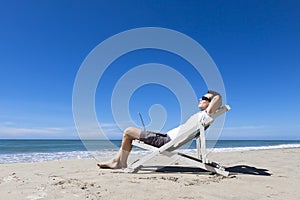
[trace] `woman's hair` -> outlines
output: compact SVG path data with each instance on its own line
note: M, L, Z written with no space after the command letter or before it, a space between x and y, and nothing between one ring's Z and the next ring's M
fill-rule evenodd
M206 109L207 113L210 114L216 111L222 104L222 98L220 94L214 91L210 90L209 90L207 95L205 95L211 99L209 106Z

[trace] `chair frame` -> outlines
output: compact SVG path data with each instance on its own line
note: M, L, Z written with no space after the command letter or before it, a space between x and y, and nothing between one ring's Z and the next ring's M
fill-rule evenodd
M133 140L132 145L139 147L143 149L151 151L151 153L141 158L136 160L127 167L124 171L129 173L133 173L137 172L142 168L144 163L158 155L164 155L176 159L183 159L192 165L210 172L216 173L225 176L229 176L229 172L223 167L218 163L209 161L207 158L206 144L205 131L213 122L215 119L226 112L231 109L229 105L225 105L216 110L214 113L210 114L210 118L204 121L199 122L197 131L190 133L185 133L180 135L174 139L159 148L146 144L139 140ZM196 138L197 153L198 157L195 157L176 151L179 147Z

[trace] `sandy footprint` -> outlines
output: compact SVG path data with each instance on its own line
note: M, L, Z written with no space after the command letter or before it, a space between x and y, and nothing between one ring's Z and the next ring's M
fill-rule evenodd
M45 198L47 195L48 194L44 192L40 192L40 193L33 194L26 197L26 199L32 200L36 200Z
M73 196L74 198L85 199L99 199L100 195L100 191L99 190L101 187L97 185L93 182L89 183L75 178L66 178L58 176L50 176L49 178L49 182L52 187L53 190L60 191L54 195L59 196L63 198L66 196Z
M46 187L45 185L41 185L41 186L36 187L37 192L33 194L27 196L26 199L32 200L36 200L45 198L47 195L47 193L45 191Z
M20 179L17 175L16 177L16 173L14 173L10 174L10 175L3 178L2 179L3 182L20 181Z

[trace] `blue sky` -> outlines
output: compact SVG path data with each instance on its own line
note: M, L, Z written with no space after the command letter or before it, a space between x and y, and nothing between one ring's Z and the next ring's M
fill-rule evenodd
M144 27L161 27L178 31L194 39L206 49L218 67L226 89L227 102L233 109L227 114L225 125L221 135L221 139L300 139L299 110L300 95L299 91L300 57L300 6L298 1L100 1L12 1L1 1L0 12L0 70L0 138L6 139L77 138L72 112L72 99L73 85L78 71L85 58L99 43L116 34L130 29ZM186 76L200 97L207 88L200 76L194 75L188 63L174 55L162 51L149 49L142 51L132 52L117 59L100 82L96 95L96 112L106 128L107 134L113 138L120 138L122 134L115 126L110 111L110 97L113 86L123 73L135 66L147 63L161 63L176 68L186 66L179 72ZM165 130L177 125L179 121L178 103L172 93L166 88L155 85L146 85L135 92L129 106L133 121L139 125L139 120L136 114L139 111L144 113L146 123L150 122L147 113L152 104L163 104L168 115Z

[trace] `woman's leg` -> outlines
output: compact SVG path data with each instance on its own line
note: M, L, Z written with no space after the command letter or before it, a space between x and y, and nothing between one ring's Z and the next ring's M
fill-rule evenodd
M111 162L103 164L102 163L96 164L101 168L109 168L113 169L126 168L127 166L127 160L130 152L132 148L132 140L137 139L141 138L140 137L141 130L137 128L132 127L128 127L124 132L121 147L119 151L115 157L113 158Z

